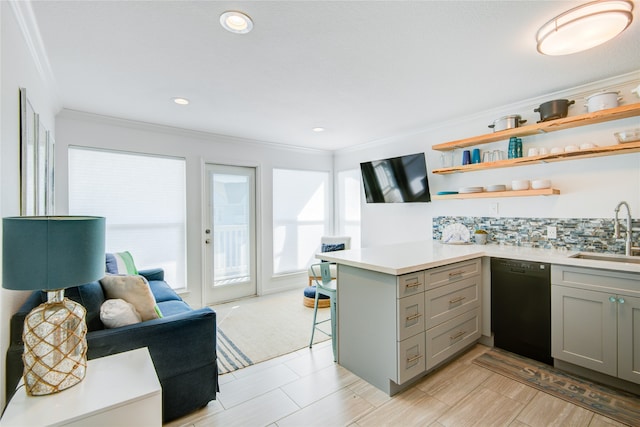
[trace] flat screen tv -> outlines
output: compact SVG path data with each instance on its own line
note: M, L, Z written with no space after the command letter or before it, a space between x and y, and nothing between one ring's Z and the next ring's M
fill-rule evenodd
M395 203L418 202L431 202L427 175L426 162L424 153L415 154L374 161L364 162L360 164L366 199L367 203Z

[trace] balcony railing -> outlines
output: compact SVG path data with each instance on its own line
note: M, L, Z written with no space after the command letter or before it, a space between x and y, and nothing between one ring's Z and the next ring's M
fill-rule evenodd
M244 281L250 277L249 263L250 259L249 252L249 229L247 225L216 225L213 235L214 267L214 285L225 284Z

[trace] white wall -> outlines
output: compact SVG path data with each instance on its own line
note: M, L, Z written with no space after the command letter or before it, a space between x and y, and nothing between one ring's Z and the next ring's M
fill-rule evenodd
M63 214L68 206L68 146L83 146L182 157L187 161L187 285L191 292L182 296L193 306L202 306L203 258L203 197L204 163L213 163L257 167L258 226L258 294L266 294L299 287L306 282L306 273L278 276L273 276L272 213L272 168L284 168L327 171L332 172L333 154L316 150L304 150L199 132L190 131L64 110L56 118L56 204L58 213Z
M46 66L40 62L32 40L27 41L22 33L25 27L33 24L30 13L30 5L19 2L11 3L3 0L0 4L0 127L0 212L2 217L19 215L19 149L20 145L19 132L19 87L25 87L29 98L35 110L50 131L55 134L54 118L58 108L56 95L49 90ZM6 352L9 342L9 319L22 303L29 293L0 289L0 375L0 406L5 407L5 366Z
M640 153L603 157L445 175L428 174L431 194L446 190L456 190L461 187L509 184L514 179L548 178L561 192L559 196L457 200L440 200L429 203L405 204L366 204L362 195L362 247L432 238L432 217L445 215L460 216L491 216L491 203L498 203L499 217L543 217L558 218L613 217L616 204L622 200L629 201L634 218L640 217ZM532 124L541 118L532 110L544 102L555 99L576 99L576 104L570 107L569 115L585 114L584 97L602 89L620 90L626 104L640 102L637 96L629 91L640 83L640 71L579 87L545 95L493 110L480 112L473 116L456 118L448 122L439 124L410 135L394 137L335 153L334 165L336 172L360 167L359 162L419 152L426 152L428 172L439 167L441 153L430 149L432 145L488 133L492 130L486 127L499 117L511 114L520 114ZM616 143L613 133L620 130L640 127L640 117L627 119L523 138L524 153L528 146L562 146L592 142L598 145L608 145ZM498 148L506 151L508 140L477 147L482 150ZM455 163L460 164L461 150L456 150Z

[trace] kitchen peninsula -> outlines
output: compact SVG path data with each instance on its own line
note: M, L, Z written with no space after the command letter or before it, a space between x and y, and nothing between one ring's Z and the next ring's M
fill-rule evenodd
M436 241L420 241L392 245L317 254L316 258L338 263L338 363L388 394L392 395L404 389L426 374L480 340L491 343L491 296L489 258L496 257L588 268L619 273L640 273L640 263L575 258L576 252L497 245L446 245Z

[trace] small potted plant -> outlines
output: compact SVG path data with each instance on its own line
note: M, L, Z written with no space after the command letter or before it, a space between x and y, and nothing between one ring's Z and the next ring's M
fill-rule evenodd
M483 245L487 243L488 236L488 232L482 229L476 229L474 233L474 235L475 243Z

